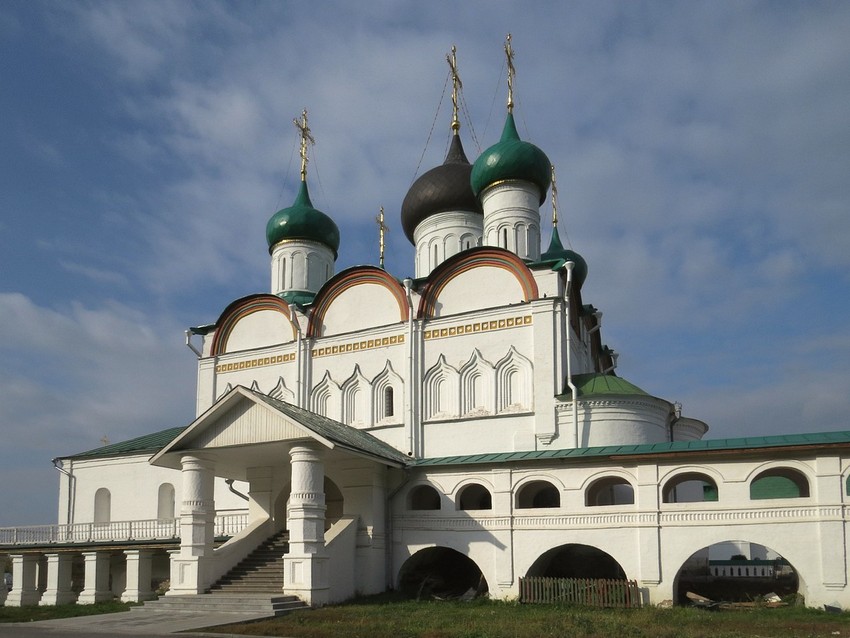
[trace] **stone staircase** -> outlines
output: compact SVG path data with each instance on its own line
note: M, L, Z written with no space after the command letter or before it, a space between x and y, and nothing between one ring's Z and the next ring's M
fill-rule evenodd
M156 600L146 601L143 606L131 608L135 612L201 612L209 614L218 613L230 613L243 615L253 615L258 618L279 616L294 610L310 608L296 596L288 595L217 593L208 593L199 595L181 596L163 596Z
M209 593L229 593L240 594L269 593L280 593L283 586L284 572L284 561L283 557L288 551L288 532L284 530L276 534L265 541L210 588Z
M281 594L284 574L283 557L288 550L288 532L282 531L266 540L211 587L207 593L193 596L165 596L153 601L147 601L142 609L164 611L255 614L259 617L282 615L292 610L310 607L295 596Z

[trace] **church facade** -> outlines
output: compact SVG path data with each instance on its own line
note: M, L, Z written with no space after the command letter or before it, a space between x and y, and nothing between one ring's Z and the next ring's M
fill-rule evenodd
M168 581L168 596L204 594L263 542L285 530L289 544L277 589L315 606L398 587L421 593L424 586L483 591L504 599L518 596L520 576L571 576L634 579L647 604L676 599L688 565L711 545L735 541L764 545L794 567L807 604L849 606L846 490L850 473L850 432L706 441L707 425L616 375L616 354L603 342L602 317L585 288L589 267L579 254L563 246L555 223L549 235L540 212L552 185L552 168L543 150L519 137L513 118L511 95L501 139L470 163L460 140L455 82L452 140L445 161L415 181L401 206L401 225L415 249L414 276L400 280L379 266L358 266L334 273L341 235L331 216L313 207L307 185L307 113L297 122L302 138L301 182L293 205L274 214L267 224L271 290L234 300L213 323L189 329L187 342L197 355L196 418L193 423L54 461L61 473L58 524L47 530L0 530L0 554L12 555L14 584L5 605L94 602L117 594L127 601L150 598L152 581Z

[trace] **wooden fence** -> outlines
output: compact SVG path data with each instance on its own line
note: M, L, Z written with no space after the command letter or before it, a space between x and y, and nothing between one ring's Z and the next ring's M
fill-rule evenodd
M632 580L568 578L524 577L519 578L520 603L560 603L602 607L636 608L641 606L641 597L636 581Z

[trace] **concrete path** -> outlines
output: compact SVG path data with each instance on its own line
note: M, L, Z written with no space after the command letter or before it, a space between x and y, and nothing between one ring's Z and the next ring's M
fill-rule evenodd
M248 621L268 617L254 614L239 614L231 613L147 611L143 612L126 612L23 623L8 623L0 624L0 638L17 637L46 638L60 636L71 638L84 638L97 634L114 635L131 635L137 638L158 638L180 632L192 631L214 626ZM193 633L183 635L224 636L229 634Z

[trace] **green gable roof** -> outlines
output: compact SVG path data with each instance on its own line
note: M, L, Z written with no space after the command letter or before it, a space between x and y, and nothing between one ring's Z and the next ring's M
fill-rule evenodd
M110 444L62 458L76 459L100 457L108 457L132 455L157 452L183 432L187 426L181 426L164 430L118 443Z

